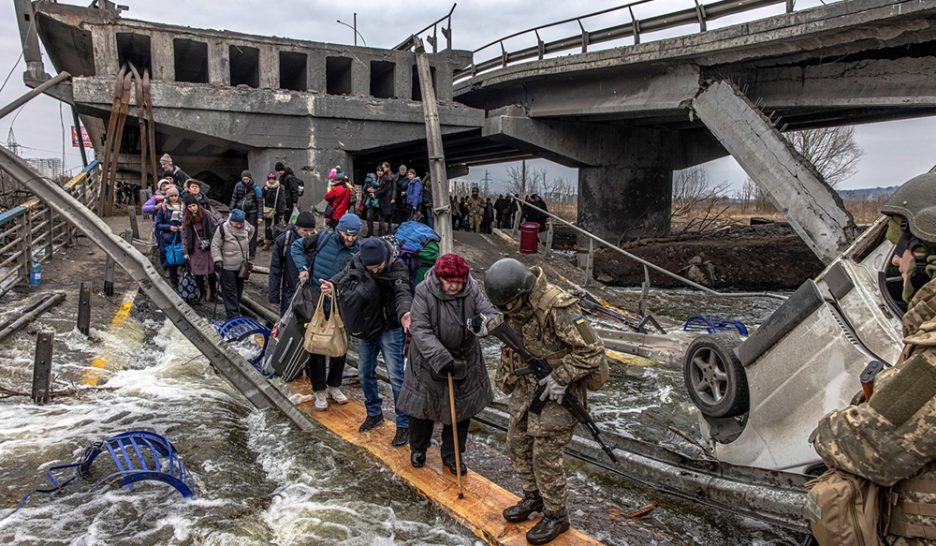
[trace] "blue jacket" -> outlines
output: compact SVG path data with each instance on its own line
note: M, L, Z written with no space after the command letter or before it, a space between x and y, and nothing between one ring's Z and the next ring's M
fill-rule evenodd
M160 263L162 268L165 269L169 266L166 260L165 250L167 245L173 244L175 242L182 242L181 220L172 221L172 210L162 205L155 208L156 214L154 220L154 233L158 247L160 251ZM180 228L178 231L174 232L169 228L174 225Z
M291 255L299 271L310 271L310 280L311 286L317 295L322 278L328 280L343 270L358 252L359 246L357 241L350 247L345 247L341 240L341 236L331 231L324 231L307 238L300 238L292 244Z
M290 302L298 284L299 270L291 254L291 247L294 242L302 239L294 227L279 235L274 242L269 269L268 282L268 301L272 304L282 304L280 309L281 314L286 310L282 306L287 306Z
M421 180L417 177L416 177L409 181L406 191L406 203L412 208L418 208L422 206L422 194L423 190Z

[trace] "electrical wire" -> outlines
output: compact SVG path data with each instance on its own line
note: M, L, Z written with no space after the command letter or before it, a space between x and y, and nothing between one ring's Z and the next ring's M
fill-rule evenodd
M21 47L20 54L4 80L3 84L0 87L0 93L1 95L6 86L10 78L24 56L24 52ZM30 22L29 26L25 35L28 37L33 29L35 21L35 17L30 17Z

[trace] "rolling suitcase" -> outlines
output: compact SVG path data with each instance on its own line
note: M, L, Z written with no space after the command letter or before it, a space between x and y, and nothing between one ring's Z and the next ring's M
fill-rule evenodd
M303 348L305 325L296 316L293 312L292 305L301 291L297 289L289 308L281 319L277 322L275 334L270 336L263 361L263 373L272 374L282 377L286 381L290 381L296 378L301 372L308 359L308 355Z

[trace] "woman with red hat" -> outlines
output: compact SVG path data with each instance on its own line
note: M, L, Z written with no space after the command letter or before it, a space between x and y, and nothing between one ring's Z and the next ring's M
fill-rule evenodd
M449 402L448 375L452 373L459 454L464 453L470 419L493 401L493 393L478 339L467 327L469 319L482 315L493 317L497 312L485 296L478 282L471 277L468 262L458 254L450 253L440 257L421 283L416 287L411 313L409 358L397 407L410 416L411 463L416 468L424 466L434 424L443 423L441 450L442 461L456 475L455 450ZM462 475L466 472L464 458L460 457Z

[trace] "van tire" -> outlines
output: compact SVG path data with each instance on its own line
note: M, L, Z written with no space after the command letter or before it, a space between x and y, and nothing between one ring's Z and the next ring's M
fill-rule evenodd
M690 397L703 415L715 418L736 417L749 411L750 397L745 371L734 351L740 340L735 335L701 335L690 344L686 352L683 363L684 381Z

